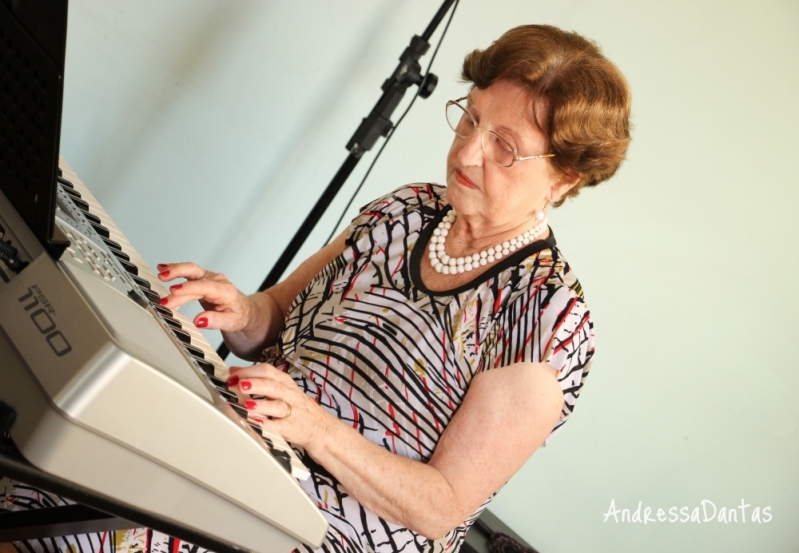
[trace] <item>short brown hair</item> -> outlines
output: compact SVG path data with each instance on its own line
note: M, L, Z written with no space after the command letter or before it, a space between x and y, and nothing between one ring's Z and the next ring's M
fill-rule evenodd
M630 139L630 114L631 96L627 82L617 67L604 56L596 44L575 33L544 25L525 25L509 30L485 50L476 50L466 56L463 64L462 79L483 90L498 80L509 80L522 86L531 94L531 119L547 137L550 150L556 156L549 159L556 170L564 174L580 174L579 182L555 205L561 205L566 197L575 197L583 186L594 186L613 176L624 159ZM545 118L542 126L535 107L543 107Z

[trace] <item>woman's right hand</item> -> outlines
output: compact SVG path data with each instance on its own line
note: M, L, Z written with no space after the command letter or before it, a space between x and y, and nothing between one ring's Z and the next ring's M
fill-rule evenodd
M224 274L211 272L191 262L157 264L159 279L166 283L178 278L183 278L187 281L169 286L170 294L160 301L163 306L174 309L194 300L199 301L204 311L196 315L193 322L198 328L217 329L227 333L236 333L246 329L250 324L254 315L255 306L252 299L240 292L227 278Z

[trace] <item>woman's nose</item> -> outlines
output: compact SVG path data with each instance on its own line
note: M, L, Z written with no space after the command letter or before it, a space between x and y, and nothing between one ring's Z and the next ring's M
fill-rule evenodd
M481 142L481 132L479 129L475 129L473 133L467 138L459 139L462 143L458 156L462 164L474 166L482 166L484 159L484 155Z

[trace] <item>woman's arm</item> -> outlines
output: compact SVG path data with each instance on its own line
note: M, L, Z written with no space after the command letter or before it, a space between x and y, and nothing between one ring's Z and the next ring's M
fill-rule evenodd
M237 380L235 384L242 393L263 395L271 399L245 402L257 421L282 435L290 442L303 446L312 457L334 475L348 492L363 505L385 519L409 528L431 539L437 539L461 523L513 475L543 442L558 420L563 402L563 395L552 367L545 364L520 363L478 374L473 380L462 404L444 432L429 463L413 461L396 455L369 441L347 425L325 411L295 385L290 376L266 364L230 370ZM292 406L288 418L259 419L258 414L281 418L289 411L287 405Z
M205 310L194 317L194 324L201 328L221 330L226 344L234 354L243 359L256 361L264 347L274 344L283 328L286 314L292 301L326 265L345 250L345 241L348 230L344 230L336 239L306 260L286 279L265 291L248 296L239 291L223 274L209 271L189 262L158 265L160 280L167 282L177 278L185 278L186 282L170 286L170 295L164 298L162 305L171 308L175 308L197 299Z

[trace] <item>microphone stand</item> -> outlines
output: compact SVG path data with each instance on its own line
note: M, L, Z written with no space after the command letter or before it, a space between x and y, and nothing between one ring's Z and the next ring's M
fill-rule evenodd
M277 283L360 160L363 154L371 149L381 136L386 137L394 126L390 118L411 84L419 86L419 96L424 99L430 96L437 85L438 77L432 73L423 74L419 60L430 48L429 39L455 0L445 0L422 35L414 35L409 45L399 58L400 62L389 78L385 80L382 86L383 94L369 114L362 122L345 147L350 153L314 206L258 289L258 293L263 291ZM224 341L216 351L224 360L230 352Z

